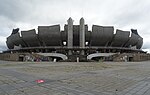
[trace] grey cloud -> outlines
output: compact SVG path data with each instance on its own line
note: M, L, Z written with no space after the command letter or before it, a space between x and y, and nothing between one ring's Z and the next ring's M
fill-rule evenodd
M14 28L16 26L14 22L10 21L9 19L3 16L0 16L0 23L1 21L0 26L0 36L7 36L11 33L9 32L13 30L11 29Z
M17 21L23 19L25 19L23 18L27 15L28 11L30 13L31 10L28 9L31 7L30 3L26 2L23 2L26 0L2 0L0 3L0 12L1 10L0 15L1 15L8 18L9 19L13 21Z
M0 51L8 50L7 49L7 47L3 45L0 45Z
M145 49L150 49L150 42L146 42L144 43L142 48Z
M149 11L150 5L149 7L150 3L149 1L148 1L130 0L132 1L133 2L121 4L123 6L119 6L119 7L114 10L116 11L112 14L114 18L113 20L112 18L112 22L122 26L130 24L139 23L141 23L139 24L146 22L144 21L148 21L144 18L148 18L150 15ZM130 1L128 0L126 0L128 1Z
M133 28L137 28L142 36L147 41L146 44L144 39L144 44L143 48L150 48L150 42L146 36L149 35L150 37L150 31L149 26L150 26L149 22L150 12L149 13L150 5L150 1L148 0L140 0L142 1L136 0L85 0L34 0L0 0L0 22L4 22L0 24L0 36L7 37L11 32L13 28L20 27L28 27L24 25L30 24L29 25L33 26L44 25L59 24L63 25L70 16L74 19L74 23L77 24L80 17L84 17L87 24L92 25L92 24L107 25L111 25L116 26L122 28L129 28L127 29Z

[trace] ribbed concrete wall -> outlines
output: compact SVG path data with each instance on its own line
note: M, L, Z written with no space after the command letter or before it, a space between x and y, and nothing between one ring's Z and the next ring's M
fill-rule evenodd
M114 27L112 26L105 26L93 25L92 27L92 31L88 31L88 26L86 25L84 25L84 20L85 19L81 18L80 23L80 25L73 25L73 21L70 17L68 20L68 24L64 26L64 30L60 30L60 25L44 26L39 26L38 29L38 33L37 35L35 29L30 30L26 31L21 31L21 35L22 35L20 38L19 29L13 29L13 30L12 34L8 37L6 43L9 49L13 49L15 47L13 46L30 47L42 47L59 46L63 46L63 42L66 42L68 47L84 47L86 42L88 42L88 45L86 46L95 47L123 47L130 48L136 46L137 49L139 49L142 47L143 43L143 38L138 34L137 30L131 29L131 37L129 37L130 33L130 31L125 31L117 29L116 34L114 34Z
M19 32L18 32L14 34L11 34L7 39L6 43L9 49L13 49L15 45L16 46L26 47L26 45L22 38L22 36L21 38Z
M40 43L40 42L36 34L36 33L35 29L31 29L33 30L23 31L21 31L22 39L24 40L28 47L34 47L41 46Z
M42 46L60 46L61 44L61 36L60 29L60 25L54 25L52 26L38 26L38 34L39 38L42 43Z
M105 27L96 25L94 25L92 26L91 41L91 46L107 46L110 41L112 40L114 28L111 26L106 27L105 25Z
M126 31L118 30L117 28L116 33L117 34L115 34L111 44L112 47L123 47L125 43L129 40L130 31Z

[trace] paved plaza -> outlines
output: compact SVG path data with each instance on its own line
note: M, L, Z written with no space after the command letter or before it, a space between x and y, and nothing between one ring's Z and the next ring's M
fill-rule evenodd
M150 95L150 61L142 62L94 62L88 63L86 62L80 63L72 62L74 63L68 62L60 62L56 63L50 62L12 62L0 61L0 95ZM42 80L45 81L41 83L37 83L37 80Z

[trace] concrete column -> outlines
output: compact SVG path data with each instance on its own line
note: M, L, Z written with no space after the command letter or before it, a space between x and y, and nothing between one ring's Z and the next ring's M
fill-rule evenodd
M85 47L85 30L84 19L82 17L80 20L80 47L83 48Z
M68 19L68 43L67 44L68 48L72 48L73 46L73 21L71 17Z
M80 33L79 34L80 38L79 36L80 40L80 47L83 48L85 47L85 30L84 19L82 17L80 20ZM84 55L84 50L82 50L81 53L81 55Z

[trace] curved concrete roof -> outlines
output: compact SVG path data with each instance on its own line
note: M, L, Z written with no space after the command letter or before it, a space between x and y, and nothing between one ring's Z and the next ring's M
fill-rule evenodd
M18 31L17 33L13 34L8 37L6 42L8 47L8 48L13 49L15 47L13 46L17 46L21 45L22 47L26 47L26 45L22 38L21 39L20 35Z
M60 46L61 44L61 37L60 33L61 35L60 30L60 25L54 25L52 26L38 26L38 34L39 38L41 41L43 46Z
M23 31L21 31L22 39L24 40L28 47L32 47L41 46L40 43L40 42L36 34L36 33L35 29L31 29L33 30Z
M142 47L143 43L143 39L144 38L140 37L139 36L138 41L136 45L137 49L140 49Z
M133 31L132 32L131 36L128 41L125 45L125 47L129 47L136 46L138 50L139 49L142 47L143 43L143 38L140 36L139 36L137 32Z
M8 38L7 36L7 41L6 42L7 46L9 49L13 49L14 47L14 43L12 41L10 35Z
M68 25L65 25L64 27L64 31L60 31L60 25L55 25L51 26L38 26L38 33L37 35L35 29L30 30L26 31L21 31L21 33L22 37L21 38L19 32L19 28L13 30L12 34L8 37L6 42L9 49L13 49L15 47L13 46L30 47L44 47L48 46L49 47L54 46L52 47L59 46L63 46L63 42L66 42L65 46L67 46L67 42L68 34L67 36L68 30ZM123 48L121 47L129 48L135 46L136 46L137 49L140 49L142 47L143 43L143 38L138 34L137 30L133 29L131 29L131 37L129 37L130 33L130 31L128 31L116 30L116 34L114 34L114 27L112 26L105 26L93 25L92 27L92 31L88 31L88 27L89 26L85 25L85 43L88 42L87 47L118 47ZM80 25L73 25L73 46L79 46L80 32Z
M107 46L110 41L112 40L114 28L111 26L106 26L108 27L104 26L106 27L95 25L92 26L91 41L91 46Z
M118 30L117 28L116 33L117 34L115 34L111 44L112 47L123 47L125 43L129 40L130 31L126 31Z

